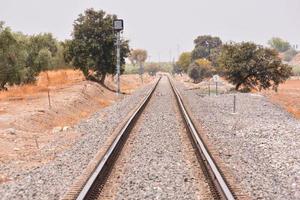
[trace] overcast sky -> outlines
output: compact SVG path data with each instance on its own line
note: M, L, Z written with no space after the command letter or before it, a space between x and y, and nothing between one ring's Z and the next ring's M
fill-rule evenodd
M152 60L168 61L171 57L176 57L179 52L192 50L193 46L193 41L197 35L209 34L220 37L224 41L253 41L265 45L270 38L274 36L282 37L287 40L292 44L300 44L300 0L180 0L88 0L0 0L0 20L5 21L7 26L9 26L15 31L21 31L28 34L34 34L42 32L52 32L54 36L61 40L71 38L72 26L74 20L87 8L102 9L111 14L117 14L119 18L123 18L125 23L124 36L130 40L131 47L136 48L143 48L149 51Z

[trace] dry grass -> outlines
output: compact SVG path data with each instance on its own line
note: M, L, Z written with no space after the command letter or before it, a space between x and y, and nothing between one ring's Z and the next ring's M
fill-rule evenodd
M300 119L300 80L288 80L287 82L281 85L280 85L278 93L267 91L269 92L265 92L270 98L272 101L281 105L289 112L293 114L296 118Z
M48 87L53 88L58 88L67 85L82 81L84 80L84 77L81 71L69 69L64 69L66 70L49 71L40 73L40 75L38 76L36 84L30 84L19 86L13 86L9 88L8 87L8 91L1 91L0 94L0 100L11 99L22 99L25 97L35 95L42 92L47 92L48 88Z

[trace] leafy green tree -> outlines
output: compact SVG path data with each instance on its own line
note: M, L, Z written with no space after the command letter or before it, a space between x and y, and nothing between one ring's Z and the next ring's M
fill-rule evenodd
M44 71L50 69L52 65L52 57L51 53L48 49L44 48L45 49L41 49L38 54L34 62L35 66L36 66L38 71Z
M106 74L116 74L116 49L115 44L116 38L112 27L113 21L118 16L107 14L103 10L97 11L93 9L87 9L84 13L79 15L78 19L74 21L73 39L67 47L69 52L64 55L72 59L72 63L75 67L80 69L88 80L95 81L104 85ZM120 55L122 68L121 72L125 71L124 70L125 60L129 53L129 48L128 41L121 40L121 51Z
M68 67L65 61L64 56L65 49L64 48L64 44L63 42L59 42L58 44L57 42L57 50L56 54L53 55L51 61L52 68L55 69L65 68Z
M208 58L209 60L209 57L213 49L218 48L222 45L222 42L219 37L215 37L208 35L204 35L202 36L198 36L194 41L195 47L193 51L192 52L192 60L194 60L202 58Z
M192 59L191 52L184 52L180 55L179 59L176 64L177 64L177 66L181 67L181 69L185 72L187 72L188 68L191 63Z
M214 72L214 70L212 66L211 67L211 62L206 59L197 59L190 65L188 70L188 74L191 79L193 79L194 83L196 83L200 82L204 79L210 77Z
M21 81L21 73L24 63L25 58L26 60L26 54L23 52L21 47L11 31L9 27L4 27L4 23L2 21L0 24L0 90L6 89L6 84L19 84Z
M236 90L239 90L242 85L245 89L258 88L259 90L264 89L270 88L272 86L275 91L280 83L282 83L289 78L292 73L292 68L282 63L276 51L268 48L264 48L253 43L248 42L244 42L235 44L234 43L223 45L221 54L219 59L219 63L223 70L225 76L230 82L236 86Z
M50 69L52 68L51 61L56 54L58 50L58 41L53 37L51 33L43 33L45 34L41 34L30 36L29 39L27 46L28 57L26 63L26 79L23 81L26 83L30 83L35 81L37 76L41 71ZM46 59L50 59L47 62Z
M273 48L280 52L284 52L291 48L291 45L289 44L290 43L278 37L274 37L268 41L268 44Z

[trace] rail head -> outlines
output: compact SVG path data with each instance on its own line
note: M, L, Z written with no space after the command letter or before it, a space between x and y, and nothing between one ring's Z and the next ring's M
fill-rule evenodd
M191 118L188 113L184 103L180 94L178 90L169 76L168 77L169 80L177 101L181 112L185 121L189 131L192 137L193 141L196 146L199 153L204 161L205 166L210 175L210 176L215 187L221 199L232 200L236 199L235 198L233 193L230 189L226 181L223 177L213 158L211 156L207 148L194 125L194 124Z

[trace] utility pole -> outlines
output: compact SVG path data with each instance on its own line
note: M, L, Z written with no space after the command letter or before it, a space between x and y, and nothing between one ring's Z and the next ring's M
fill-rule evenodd
M117 49L117 63L116 67L117 79L117 90L116 92L118 96L120 93L120 53L121 43L120 38L121 32L124 28L123 24L123 20L121 19L115 19L113 22L113 26L114 30L117 34L117 39L116 43Z

